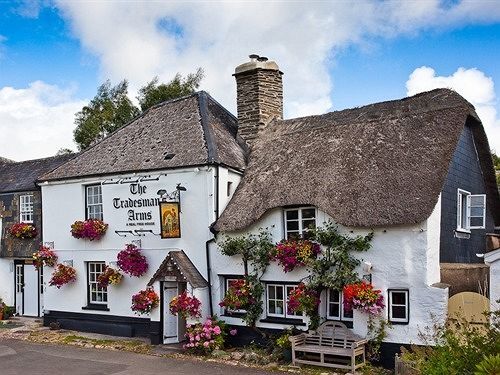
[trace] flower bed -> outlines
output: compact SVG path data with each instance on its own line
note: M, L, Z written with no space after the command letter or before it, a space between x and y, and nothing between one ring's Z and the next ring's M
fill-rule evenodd
M222 307L224 307L230 310L245 310L249 306L254 303L255 303L255 299L252 294L252 288L249 282L244 279L239 279L233 281L230 285L223 299L219 304Z
M287 306L290 312L295 313L302 312L309 316L315 314L320 303L319 297L316 291L308 288L304 283L300 283L297 288L290 292L289 299Z
M291 272L295 267L306 265L308 261L316 258L320 254L321 250L320 244L316 242L308 240L284 240L277 244L274 253L274 258L283 268L284 272Z
M345 286L343 291L344 297L344 307L345 311L352 311L352 309L357 309L372 315L377 315L384 309L383 297L380 290L374 290L372 284L364 282L350 284Z
M58 264L55 269L49 282L49 286L55 286L60 289L64 285L76 281L76 270L72 267L61 264Z
M149 314L154 308L158 307L159 303L159 295L155 292L153 288L150 287L132 296L132 304L131 308L136 314L140 315L145 314Z
M81 239L98 240L103 237L106 232L108 228L108 224L104 223L103 221L96 219L90 219L83 221L75 221L71 226L71 233L74 238Z
M225 324L214 317L209 318L203 323L197 323L193 325L188 324L186 327L186 333L185 335L188 341L183 347L189 351L197 353L207 354L217 349L222 349L225 341Z
M139 277L143 275L147 272L149 266L146 258L136 246L132 244L127 244L125 249L119 252L117 259L117 263L119 268L124 272L132 276Z
M106 266L105 270L98 276L97 281L100 287L104 288L110 285L116 285L120 283L123 277L123 275L117 270L108 266Z
M37 236L38 233L34 225L27 223L22 223L24 222L20 223L17 223L12 225L9 229L9 234L14 237L20 239L31 239Z
M34 265L37 270L44 266L54 267L57 263L58 258L54 251L48 247L44 246L40 246L39 250L32 255Z
M201 316L201 310L200 312L201 302L197 298L188 294L186 290L184 292L177 296L173 298L169 305L169 309L171 313L175 316L178 314L185 318L191 317L192 318L196 318Z

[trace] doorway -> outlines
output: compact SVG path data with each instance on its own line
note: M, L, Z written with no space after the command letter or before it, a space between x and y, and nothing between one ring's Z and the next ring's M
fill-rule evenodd
M19 315L36 317L40 316L40 275L38 270L30 263L26 264L25 260L14 260L15 270L14 276L15 278L15 303L16 313Z
M186 284L170 281L164 281L162 288L163 291L162 296L162 302L163 306L162 310L163 332L163 343L168 344L177 343L183 340L185 332L185 326L186 322L185 319L180 316L175 316L170 313L169 308L170 301L176 296L182 293L186 288Z

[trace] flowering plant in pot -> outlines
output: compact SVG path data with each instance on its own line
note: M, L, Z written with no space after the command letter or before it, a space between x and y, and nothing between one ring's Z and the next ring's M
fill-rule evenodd
M158 307L159 303L159 297L152 287L148 287L147 289L143 290L132 296L132 304L131 308L136 314L140 315L145 314L149 314L154 308Z
M3 320L4 316L4 311L5 311L7 306L6 305L0 297L0 320Z
M308 261L316 258L321 251L320 243L308 240L300 239L298 240L284 240L276 245L273 256L283 268L284 272L291 272L295 267L306 265Z
M117 270L111 267L107 266L106 266L103 272L97 277L97 281L100 287L104 288L110 285L116 285L120 283L123 277L123 275Z
M42 245L37 252L33 253L32 257L33 261L33 264L37 270L44 266L54 267L57 263L58 258L54 251L48 247Z
M140 249L136 246L132 244L127 244L125 249L119 252L117 258L117 263L119 268L124 272L132 276L139 277L143 275L147 272L149 266L146 257L142 255Z
M14 237L20 239L31 239L35 237L38 233L34 225L28 223L20 222L22 223L17 223L12 225L9 229L9 234Z
M257 301L252 294L252 286L247 280L243 279L239 279L233 281L228 288L225 294L224 299L218 304L222 307L224 307L230 310L238 310L242 309L244 310L251 305Z
M357 309L372 315L377 315L383 310L384 306L383 297L380 290L374 290L372 283L363 282L359 282L346 285L343 290L344 300L344 307L345 311L352 311L352 309Z
M76 271L73 267L62 264L57 264L55 271L52 274L52 276L49 282L49 286L55 286L59 289L64 285L76 281Z
M108 228L108 224L104 223L102 220L94 219L90 219L83 221L75 221L71 226L71 233L74 238L81 239L98 240L103 237L106 232Z
M224 345L226 334L226 328L225 323L219 320L215 317L208 317L204 323L188 324L186 327L186 337L188 342L183 347L187 350L196 353L207 354L217 349L222 349Z
M184 292L177 296L173 298L169 305L169 309L171 313L175 316L178 314L185 318L191 317L192 318L196 318L201 316L201 310L200 312L201 302L197 298L188 294L186 290Z
M309 316L314 315L317 311L317 309L320 303L320 300L317 292L309 288L303 283L299 283L298 287L291 291L289 296L289 300L287 306L290 312L294 313L297 312L302 312Z

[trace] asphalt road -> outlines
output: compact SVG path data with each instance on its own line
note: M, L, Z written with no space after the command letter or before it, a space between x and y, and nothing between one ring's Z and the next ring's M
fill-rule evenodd
M210 375L225 374L238 375L277 374L260 370L199 361L179 360L104 349L90 349L68 346L45 344L38 344L25 341L6 339L0 339L0 375L41 375L45 374L56 375L118 375L183 374Z

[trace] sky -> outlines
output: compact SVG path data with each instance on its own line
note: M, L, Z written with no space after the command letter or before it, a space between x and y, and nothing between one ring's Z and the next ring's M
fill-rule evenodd
M283 72L285 118L316 114L399 98L440 87L453 88L473 104L485 127L491 148L500 154L500 0L405 0L265 1L76 1L43 0L13 1L0 0L0 156L18 161L54 155L61 148L77 149L73 142L74 116L96 93L97 87L108 78L114 84L125 78L130 82L130 95L135 98L138 89L155 76L167 82L177 73L188 74L200 67L206 72L201 87L232 112L236 114L236 91L233 73L236 66L248 60L248 54L257 53L277 62Z

